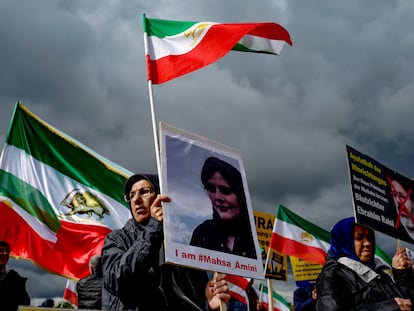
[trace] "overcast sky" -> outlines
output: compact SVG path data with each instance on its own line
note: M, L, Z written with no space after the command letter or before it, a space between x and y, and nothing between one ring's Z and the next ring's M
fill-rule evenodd
M281 56L231 52L217 62L205 68L153 88L157 119L240 150L245 168L253 209L274 214L279 203L327 230L339 219L353 214L345 147L349 145L408 177L414 176L414 138L414 29L412 19L414 15L414 2L399 0L338 1L322 0L257 1L223 0L118 1L112 0L0 0L0 140L4 141L15 102L20 100L36 115L116 163L134 172L156 172L156 165L145 63L141 14L154 18L196 21L233 22L277 22L289 30L294 46L286 45ZM35 269L27 262L17 270L29 278L28 287L32 297L62 296L65 280ZM395 247L395 241L382 236L379 243L391 253Z

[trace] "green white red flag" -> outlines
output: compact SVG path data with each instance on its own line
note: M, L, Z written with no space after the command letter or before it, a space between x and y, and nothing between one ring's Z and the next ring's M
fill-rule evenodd
M270 247L275 250L283 254L290 255L311 262L321 264L325 263L327 252L330 246L330 233L323 229L304 219L283 206L279 205L270 242Z
M106 159L87 147L38 118L21 103L17 103L15 107L0 160L0 239L9 241L11 248L11 254L15 257L29 259L47 271L71 278L78 279L89 275L88 260L93 254L101 252L105 236L112 230L122 227L130 216L130 212L122 197L123 184L131 173Z
M289 302L285 299L279 294L273 290L272 289L272 293L273 303L272 301L273 309L275 311L290 311L291 309L291 303ZM269 310L269 288L261 282L259 285L259 289L256 291L260 293L259 296L259 301L262 301L264 306L266 310Z
M66 300L72 304L72 305L77 307L78 305L78 297L76 289L76 281L72 280L73 279L68 279L64 290L63 297Z
M292 45L290 36L286 29L278 24L271 22L249 23L220 23L204 21L200 22L176 21L146 18L143 14L144 39L147 68L147 78L154 84L160 84L202 68L218 60L232 50L280 55L285 43Z
M283 254L299 258L309 262L320 264L325 264L327 253L330 247L330 232L306 220L282 205L279 205L270 242L270 248L271 248ZM391 266L391 258L376 244L375 256L385 264Z

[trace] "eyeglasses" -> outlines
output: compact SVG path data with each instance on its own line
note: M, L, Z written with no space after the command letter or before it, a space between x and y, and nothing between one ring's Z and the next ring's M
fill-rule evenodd
M139 190L130 192L129 194L125 196L125 200L126 202L130 202L132 200L137 196L141 197L142 198L146 198L150 196L153 192L153 189L149 187L145 187L140 189Z
M234 190L230 187L229 187L222 185L215 186L211 184L207 183L206 182L205 189L210 193L216 193L217 189L224 195L228 195L234 193Z

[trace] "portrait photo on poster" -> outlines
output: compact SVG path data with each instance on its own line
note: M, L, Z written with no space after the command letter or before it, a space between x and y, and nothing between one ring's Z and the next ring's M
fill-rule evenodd
M263 266L245 173L240 153L238 150L203 137L161 122L160 126L161 148L161 188L163 193L171 197L172 201L164 209L164 228L166 261L186 266L255 278L263 279Z

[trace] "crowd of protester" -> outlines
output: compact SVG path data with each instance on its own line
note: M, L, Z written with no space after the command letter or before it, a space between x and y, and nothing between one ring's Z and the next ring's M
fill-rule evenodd
M89 260L90 275L77 281L78 309L101 310L171 311L178 310L186 311L219 310L225 303L228 311L241 311L264 310L260 299L251 286L246 294L251 303L245 304L231 297L229 285L225 274L219 273L210 274L205 271L171 264L164 262L163 231L163 203L172 201L170 197L160 194L158 175L135 174L126 181L124 188L124 198L128 203L132 216L122 228L109 233L105 240L101 254L97 254ZM392 259L392 269L375 258L376 241L374 230L357 223L353 216L339 220L332 228L330 234L330 247L324 264L315 284L306 288L299 287L294 291L292 308L296 311L365 310L409 311L413 309L414 287L413 263L409 259L405 248L398 247ZM6 269L12 248L6 241L0 241L0 310L15 311L21 306L30 305L30 298L26 288L26 279L13 270ZM204 184L208 184L214 209L214 194L226 191L230 196L229 185L224 178L209 179L216 175L209 173ZM53 300L48 299L40 307L53 307Z

